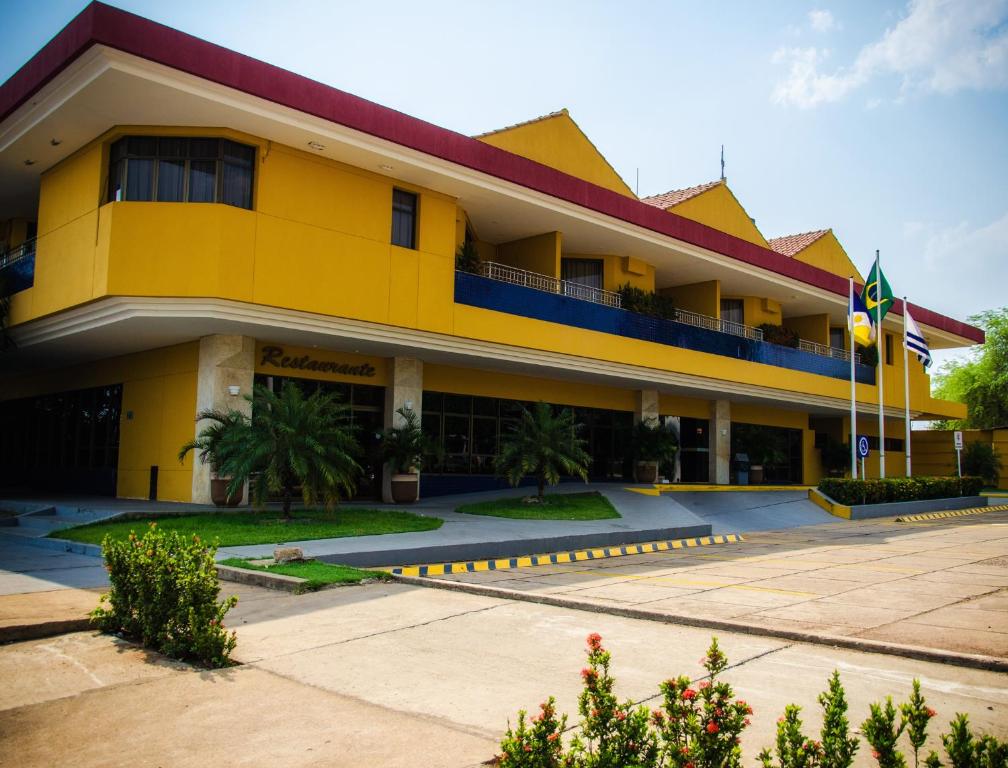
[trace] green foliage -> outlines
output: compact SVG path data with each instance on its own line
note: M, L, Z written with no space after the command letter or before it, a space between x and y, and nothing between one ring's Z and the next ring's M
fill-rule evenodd
M757 425L740 423L733 425L737 442L742 451L748 454L751 465L778 466L787 461L787 453L785 449L785 442L786 438L783 431Z
M655 766L658 756L657 737L649 727L649 712L645 706L635 706L630 699L620 704L613 692L614 680L609 670L611 654L601 646L601 638L596 632L588 636L588 666L581 671L584 687L579 697L579 712L582 718L581 734L572 740L569 761L584 768L621 768L625 766Z
M997 486L1002 466L1001 457L992 444L981 442L970 442L965 445L961 454L962 469L965 474L983 478L986 483L991 486Z
M467 238L456 254L456 270L474 274L479 274L481 270L481 259L477 248L473 240Z
M392 464L395 472L409 472L422 467L425 455L434 454L434 447L422 432L419 417L413 409L402 407L395 412L403 419L401 424L385 431L382 446L383 458Z
M531 504L520 498L508 498L462 505L455 509L458 513L516 519L563 520L589 520L619 518L619 514L606 497L596 491L583 493L561 493L545 495L539 503Z
M671 299L667 296L633 286L629 282L617 288L617 292L620 296L622 309L644 315L661 319L676 320L676 309Z
M984 312L970 317L969 321L984 328L986 335L985 345L972 349L968 360L947 362L934 376L934 393L937 398L961 402L967 404L968 414L966 420L941 422L943 428L957 428L990 429L1008 425L1008 306L1000 309Z
M963 713L957 713L955 719L950 724L951 729L949 733L942 736L942 741L950 761L951 768L974 768L974 758L976 745L968 720L968 716Z
M91 614L91 619L107 632L119 632L167 655L216 667L225 666L236 642L234 633L225 631L223 619L228 610L236 604L238 598L232 597L218 603L219 585L214 561L217 545L206 545L198 536L186 537L159 529L155 523L151 523L146 533L140 539L132 532L126 541L106 537L101 546L111 584L110 592L102 597L100 605Z
M301 578L306 580L295 593L301 593L313 591L332 585L357 584L368 581L390 581L392 577L386 572L360 569L345 565L325 563L313 560L263 565L241 558L229 558L221 561L221 564L238 568L274 573Z
M924 698L920 691L920 682L916 677L913 681L912 693L909 700L900 707L904 722L906 723L908 738L914 750L914 762L915 768L919 765L919 751L926 741L928 722L937 714L934 710L926 706Z
M764 341L775 344L794 348L798 348L800 344L800 338L798 332L784 326L770 323L763 323L757 327L763 331L763 337Z
M969 476L960 477L924 477L873 479L823 478L817 486L820 491L838 503L848 505L856 505L974 496L978 495L984 484L983 478Z
M869 367L876 368L879 362L879 355L877 345L872 345L870 346L856 346L856 353L860 355L861 360L861 364Z
M834 670L829 681L828 689L819 695L818 700L823 709L823 724L821 732L822 758L822 768L849 768L859 747L858 739L849 733L849 722L846 714L848 707L845 696L845 692L840 680L838 671Z
M181 464L190 451L198 451L201 463L208 463L214 472L239 450L242 445L243 432L248 422L247 416L238 411L207 410L198 414L197 421L208 420L210 423L203 427L196 438L182 446L178 454L178 458Z
M642 461L655 461L663 463L674 461L679 445L678 437L674 431L663 426L655 419L640 420L634 427L632 439L632 449L635 460Z
M785 713L777 722L776 752L777 758L776 766L780 768L816 768L822 764L823 750L822 745L805 736L802 732L802 722L799 716L801 708L793 703L785 706ZM757 757L764 768L775 768L770 749L763 749Z
M843 443L826 435L824 446L820 449L821 463L824 469L831 475L837 475L842 476L845 471L850 469L851 455L848 446Z
M526 726L526 710L519 710L517 729L511 730L510 723L501 744L502 754L498 756L497 765L501 768L559 768L564 767L562 734L566 726L567 716L556 719L555 698L551 697L540 705L540 713L532 718L530 726Z
M870 716L863 722L860 730L873 750L872 754L880 768L907 768L904 756L897 746L898 740L906 726L906 721L901 718L897 721L897 709L893 704L891 696L887 698L884 706L876 702L870 704Z
M227 489L229 494L237 493L247 479L251 479L252 499L261 506L269 493L282 495L284 517L289 519L293 495L298 486L305 505L321 503L330 506L337 503L341 495L352 496L361 468L356 459L360 450L349 422L349 407L336 401L335 396L318 391L306 398L297 384L287 382L279 395L257 384L252 397L252 419L235 428L238 448L226 451L218 472L232 478Z
M511 432L502 436L500 450L496 463L497 472L516 487L527 474L536 477L538 484L538 498L543 498L545 486L557 484L562 476L577 476L587 481L588 468L591 458L585 450L586 441L578 436L581 426L570 409L564 408L554 411L548 403L538 402L530 409L522 408L519 421Z

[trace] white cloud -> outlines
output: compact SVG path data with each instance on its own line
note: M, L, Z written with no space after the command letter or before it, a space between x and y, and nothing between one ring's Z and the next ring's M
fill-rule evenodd
M810 25L815 31L822 32L826 32L836 27L836 23L832 13L828 10L822 9L816 9L809 12L808 16Z
M772 99L778 103L806 108L837 101L881 75L894 75L901 79L901 92L920 90L949 94L962 90L994 90L1008 88L1008 0L911 0L906 14L878 40L863 47L850 66L840 67L829 73L822 72L829 50L816 48L781 48L774 55L774 61L788 64L788 74L774 87ZM814 14L820 11L812 11L809 18L815 28Z

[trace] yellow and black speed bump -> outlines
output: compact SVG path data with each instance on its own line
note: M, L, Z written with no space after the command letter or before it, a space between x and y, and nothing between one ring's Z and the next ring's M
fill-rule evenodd
M957 517L993 512L1004 511L1008 510L1008 504L1004 505L999 505L980 507L949 511L902 516L896 518L895 522L913 522L934 520Z
M425 577L511 569L556 564L565 564L632 555L656 553L717 544L736 543L745 541L738 533L712 536L674 540L658 541L636 544L506 558L410 566L398 566L384 569L394 575Z

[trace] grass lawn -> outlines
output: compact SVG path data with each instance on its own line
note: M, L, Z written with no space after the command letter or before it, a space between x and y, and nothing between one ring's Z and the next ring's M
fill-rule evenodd
M100 544L106 533L117 539L126 539L132 530L139 535L145 531L149 522L155 521L162 530L175 531L187 535L196 534L208 541L218 540L221 546L272 544L295 541L433 530L442 526L442 519L393 510L379 510L344 507L330 511L319 509L296 510L292 512L293 521L284 523L279 511L211 513L179 516L159 516L105 521L52 532L51 537L95 544Z
M521 498L509 498L460 506L454 511L467 514L501 517L517 519L564 520L593 520L621 517L610 502L598 492L587 492L568 494L546 494L542 504L524 503Z
M335 584L357 584L366 579L387 581L391 579L387 572L358 569L349 566L312 561L269 566L250 563L247 559L229 558L220 563L224 565L251 570L264 571L307 579L306 583L302 586L303 591L311 591Z

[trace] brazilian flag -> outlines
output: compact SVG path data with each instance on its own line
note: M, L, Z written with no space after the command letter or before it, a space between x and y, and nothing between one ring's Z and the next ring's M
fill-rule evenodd
M879 268L877 257L868 276L861 297L871 317L873 324L879 319L878 308L881 303L881 318L884 318L894 302L893 292L884 274Z

